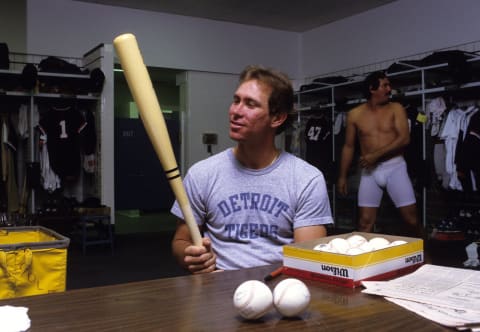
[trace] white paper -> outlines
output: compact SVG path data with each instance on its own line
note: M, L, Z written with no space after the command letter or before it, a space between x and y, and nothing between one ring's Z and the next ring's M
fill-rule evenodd
M452 268L426 264L411 274L389 281L366 281L361 283L367 288L361 292L369 294L385 296L390 301L421 316L446 326L455 327L460 330L463 328L472 330L480 326L480 271L476 271L465 269Z
M452 268L426 264L421 267L414 272L405 276L389 281L381 282L369 281L361 282L366 288L362 292L369 294L377 295L408 300L456 309L477 311L480 317L480 271L475 271L466 269Z
M7 305L5 306L0 306L0 330L3 332L19 332L28 330L30 327L30 320L27 313L29 308L23 307L16 307Z
M461 310L437 306L400 299L386 298L385 299L419 315L442 325L450 327L456 327L468 325L476 323L480 324L480 318L478 312L469 310Z

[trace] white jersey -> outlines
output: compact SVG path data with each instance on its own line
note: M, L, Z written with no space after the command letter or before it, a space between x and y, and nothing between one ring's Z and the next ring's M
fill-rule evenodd
M466 110L458 109L453 109L449 112L439 137L445 141L445 169L449 176L449 188L456 190L463 190L462 184L458 178L457 173L455 159L456 148L458 140L463 140L463 135L461 138L460 135L461 129L464 133L468 124L468 120L470 117L477 110L473 107L471 107Z

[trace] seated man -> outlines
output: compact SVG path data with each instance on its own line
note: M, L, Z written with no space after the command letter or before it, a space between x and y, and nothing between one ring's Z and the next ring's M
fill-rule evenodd
M184 181L195 218L204 234L203 246L194 246L177 201L170 211L179 218L171 249L181 265L193 273L204 273L216 270L233 270L282 262L282 246L289 243L309 240L325 236L327 232L325 225L333 222L324 177L320 171L303 160L275 147L275 136L283 131L288 124L293 110L294 96L290 81L284 74L257 66L249 66L243 71L229 111L229 137L238 142L235 146L195 164L189 169Z

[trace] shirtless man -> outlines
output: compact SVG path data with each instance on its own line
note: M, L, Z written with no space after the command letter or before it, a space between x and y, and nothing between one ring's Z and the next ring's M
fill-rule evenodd
M347 118L345 142L342 150L339 177L337 183L339 194L347 195L347 174L353 159L356 138L358 137L360 146L361 154L359 161L362 171L358 194L359 218L359 231L366 232L371 232L376 221L377 211L385 188L398 209L412 236L424 237L422 228L418 221L415 196L411 182L408 176L406 163L403 157L404 148L409 144L410 140L408 122L406 112L401 104L390 101L391 88L389 80L383 72L373 72L365 79L364 86L367 102L356 107L349 112Z

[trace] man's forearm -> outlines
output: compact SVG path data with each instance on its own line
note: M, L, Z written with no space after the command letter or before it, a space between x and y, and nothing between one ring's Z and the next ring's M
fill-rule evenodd
M172 253L176 260L177 260L178 264L185 268L187 268L185 261L185 249L189 246L194 244L184 239L174 239L172 242Z
M410 140L409 136L405 137L399 137L389 144L382 147L372 152L376 161L380 161L390 159L390 158L399 154L402 153L406 146L409 144Z
M339 172L339 177L342 178L346 178L353 159L353 149L349 147L343 147L341 157Z
M185 249L189 246L193 245L193 241L191 238L188 227L183 220L179 219L177 221L177 227L171 243L172 253L175 258L179 264L183 267L187 267L185 263Z

